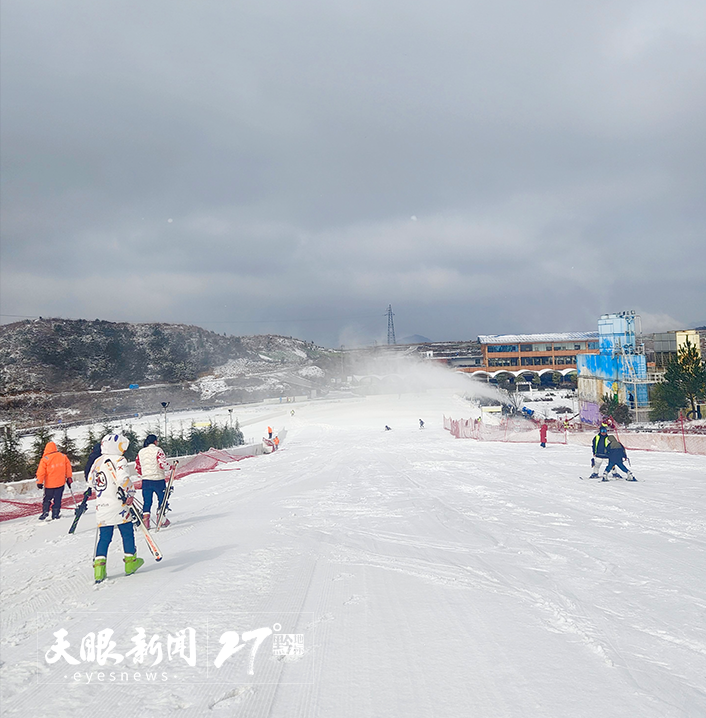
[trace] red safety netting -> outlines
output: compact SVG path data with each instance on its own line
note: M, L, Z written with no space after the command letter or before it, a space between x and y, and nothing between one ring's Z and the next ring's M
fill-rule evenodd
M208 451L200 453L182 464L180 463L175 474L175 479L180 479L191 474L210 471L219 468L223 468L221 465L239 461L246 458L251 458L253 455L239 455L234 452L232 453L225 450L209 449Z
M223 468L228 464L252 457L252 455L240 455L223 450L211 449L191 458L184 462L179 464L175 476L175 481L192 474ZM43 494L37 490L37 495L23 500L0 498L0 522L41 513ZM68 490L62 498L62 509L74 509L74 500ZM141 489L141 480L137 479L132 482L137 489ZM80 502L82 495L77 493L75 501Z
M616 434L623 445L628 449L652 451L666 451L686 453L698 455L706 455L706 435L700 432L700 427L694 427L697 431L691 433L677 424L675 431L664 431L654 432L611 429L611 433ZM457 438L468 438L483 441L495 441L513 443L539 443L539 425L533 425L524 419L505 419L498 425L486 425L478 420L462 419L457 420L444 416L444 428ZM574 427L563 429L560 424L549 425L547 443L589 446L595 433L595 427Z
M24 517L41 513L43 494L38 496L24 501L5 499L0 499L0 522L16 518ZM61 508L69 510L73 509L75 505L73 497L69 494L62 497ZM83 495L76 495L76 501L80 503Z

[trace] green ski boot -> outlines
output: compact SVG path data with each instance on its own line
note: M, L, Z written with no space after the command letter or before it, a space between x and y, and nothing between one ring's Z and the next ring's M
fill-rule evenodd
M93 562L95 583L99 583L103 581L107 577L106 561L106 557L96 557Z
M144 559L139 558L135 555L126 554L124 558L125 566L125 571L126 575L130 575L136 572L144 563Z

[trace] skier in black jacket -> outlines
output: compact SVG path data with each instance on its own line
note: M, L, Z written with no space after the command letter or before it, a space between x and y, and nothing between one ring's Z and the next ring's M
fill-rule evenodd
M608 447L607 443L608 437L608 427L605 423L600 425L599 432L594 438L592 444L592 458L591 462L592 468L592 472L589 478L599 478L601 468L604 462L609 459Z

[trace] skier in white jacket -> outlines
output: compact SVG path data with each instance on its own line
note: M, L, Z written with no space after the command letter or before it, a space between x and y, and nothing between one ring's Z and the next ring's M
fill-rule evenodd
M165 453L158 445L158 437L150 433L144 440L143 447L138 454L135 467L138 475L142 478L143 510L143 520L147 528L150 529L150 514L154 496L158 497L156 509L158 513L161 506L165 499L166 481L166 472L172 468L168 462ZM171 523L164 515L160 528L167 527Z
M128 463L123 454L129 445L128 439L120 434L108 434L101 440L101 455L93 464L90 471L89 481L96 493L96 514L99 536L94 563L94 577L97 584L103 581L107 573L106 565L108 548L112 540L115 526L117 526L121 534L125 556L125 572L128 576L138 570L145 560L136 557L136 550L133 525L130 516L130 508L135 494L135 490L128 474ZM120 493L126 498L121 498Z

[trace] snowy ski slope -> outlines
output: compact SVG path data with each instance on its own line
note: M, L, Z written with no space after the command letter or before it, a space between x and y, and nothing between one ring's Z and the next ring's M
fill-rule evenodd
M108 558L108 581L93 585L91 563L95 534L93 508L82 519L75 537L67 534L70 517L44 525L34 517L2 523L2 716L89 718L234 715L252 718L444 717L507 718L703 718L706 709L706 457L632 452L632 467L640 483L583 481L590 457L585 449L570 446L504 445L453 439L442 427L442 414L461 416L468 406L451 395L429 393L301 404L262 407L261 427L251 416L252 431L262 431L268 423L288 429L280 452L239 462L233 469L188 477L176 484L172 527L155 535L166 558L155 564L138 536L138 550L147 563L135 576L124 577L117 535ZM90 640L100 634L116 644L92 656ZM61 630L75 665L56 655ZM153 650L140 652L140 627Z

